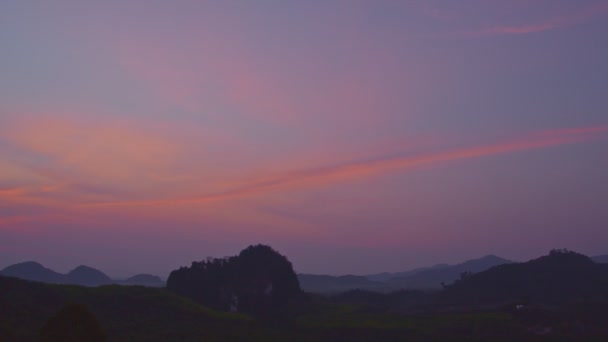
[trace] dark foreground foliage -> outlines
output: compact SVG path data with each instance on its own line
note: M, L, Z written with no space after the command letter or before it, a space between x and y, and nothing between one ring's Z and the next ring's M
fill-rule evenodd
M46 322L40 332L40 342L76 342L80 341L99 342L106 341L105 331L103 331L96 318L88 309L85 305L79 304L68 304Z
M256 336L252 319L242 315L219 312L203 307L186 298L180 297L164 289L135 286L123 286L113 285L94 288L70 285L55 285L32 282L14 278L0 277L0 341L34 341L45 323L68 303L77 303L85 305L95 317L110 341L174 341L227 338L248 335Z
M495 307L486 309L454 310L448 307L437 307L430 311L403 313L394 311L384 304L369 305L349 304L349 300L357 302L357 296L348 296L337 299L311 295L306 305L293 308L280 320L270 320L214 311L161 289L124 286L107 286L96 288L35 283L12 278L0 278L0 341L34 341L43 334L45 329L65 304L71 302L84 303L95 318L109 341L174 341L233 340L348 341L399 341L406 340L421 341L436 340L449 341L576 340L595 341L608 340L608 328L605 324L608 310L608 302L584 302L558 307L528 306L518 309L513 306ZM415 294L411 293L404 297L408 300ZM426 300L429 293L419 300ZM366 296L370 304L375 302Z

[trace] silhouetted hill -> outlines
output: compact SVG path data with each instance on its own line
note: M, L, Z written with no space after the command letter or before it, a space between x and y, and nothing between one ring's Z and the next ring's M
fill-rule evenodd
M137 285L153 287L165 287L165 282L159 277L154 275L146 274L138 274L127 279L122 282L122 284L127 285Z
M86 266L82 265L77 267L68 273L65 278L66 279L65 283L70 284L88 286L94 286L105 285L110 284L114 282L112 279L102 272L96 269Z
M444 299L453 303L470 305L474 304L503 302L520 300L546 304L556 304L584 300L608 299L608 271L606 267L593 261L588 257L574 252L562 250L553 250L550 254L524 263L517 263L500 265L483 272L466 276L447 287L443 294Z
M447 284L452 282L459 278L462 273L466 272L475 273L483 271L495 266L503 264L511 263L511 261L492 255L488 255L481 258L466 261L460 264L426 269L404 276L391 279L387 283L389 287L401 289L437 289L442 287L442 283Z
M2 275L23 279L42 282L49 283L65 283L65 275L56 272L47 268L36 262L30 261L16 264L4 268L0 273Z
M124 280L114 280L102 272L94 268L83 265L77 267L67 274L62 274L49 269L36 262L30 261L9 266L0 271L0 275L53 284L67 284L89 286L96 286L113 284L132 285L155 287L164 287L165 283L162 279L154 275L142 274L137 275Z
M304 291L316 293L334 293L343 292L354 289L360 289L381 291L385 289L386 285L380 282L372 281L364 276L345 275L343 276L315 275L311 274L298 274L298 277L301 287Z
M248 246L236 256L191 263L191 267L185 267L172 271L167 281L167 288L175 293L192 298L202 304L216 309L243 312L259 315L274 313L302 295L299 283L291 263L287 258L268 246L262 245Z

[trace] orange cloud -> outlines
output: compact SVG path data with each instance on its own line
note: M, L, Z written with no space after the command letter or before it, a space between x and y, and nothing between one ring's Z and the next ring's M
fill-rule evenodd
M147 168L159 169L171 162L176 149L170 142L164 141L119 123L107 125L92 123L80 123L58 119L51 119L38 122L18 125L13 126L10 132L4 133L13 143L32 152L51 158L58 164L68 169L99 179L125 181L141 177L141 172Z
M1 150L3 159L0 163L0 184L9 185L0 188L0 198L16 203L57 207L75 202L106 201L130 196L134 198L152 193L156 196L166 196L167 183L173 184L173 188L178 187L179 174L175 172L177 161L183 159L186 148L168 138L180 130L169 132L155 129L149 119L144 124L99 115L95 120L89 115L76 113L32 114L25 113L3 117L4 122L0 129L0 142L11 148Z
M6 123L0 130L0 138L18 149L11 167L16 170L28 170L51 184L45 184L47 190L58 188L59 184L84 178L89 182L98 183L120 183L127 184L140 181L153 173L169 172L175 160L182 152L181 147L132 121L115 119L87 120L86 115L71 114L39 115L32 119L24 115L25 119L17 118ZM0 176L10 178L19 176L15 170L9 173L0 172Z
M20 187L18 188L12 188L4 189L0 189L0 197L6 197L23 195L27 193L27 192L26 188Z

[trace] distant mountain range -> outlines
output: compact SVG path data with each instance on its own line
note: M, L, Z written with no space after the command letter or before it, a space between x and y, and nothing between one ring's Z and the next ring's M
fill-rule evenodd
M320 275L308 274L298 274L298 279L301 287L305 292L322 293L338 293L348 291L354 289L362 289L374 291L384 291L388 290L385 283L371 280L364 276L347 275L341 276Z
M304 291L318 293L338 293L356 289L380 292L387 292L404 289L440 289L443 285L448 285L459 279L463 273L473 274L485 271L499 265L510 264L515 262L493 255L488 255L483 257L466 261L456 265L440 264L429 267L418 268L407 271L391 273L387 272L360 276L349 275L341 276L302 274L298 275L301 287ZM608 263L608 255L590 258L597 263Z
M596 256L591 258L594 262L599 263L608 263L608 255L602 255L600 256Z
M464 272L477 273L499 265L512 263L512 261L498 257L494 255L488 255L480 258L466 261L456 265L448 265L421 270L417 272L389 279L387 283L393 288L406 289L438 289L458 279Z
M478 259L469 260L456 265L440 264L431 267L419 268L408 271L393 273L381 273L364 276L338 276L303 274L298 275L302 289L309 292L324 293L336 293L356 289L383 292L388 292L403 289L438 289L442 287L442 283L447 284L452 282L459 278L463 272L475 273L486 270L494 266L507 263L511 263L511 261L492 255L488 255Z
M478 273L500 265L513 263L512 261L492 255L488 255L477 259L472 259L456 265L442 264L393 273L386 272L361 276L353 275L334 276L328 275L298 274L300 285L304 291L316 293L338 293L356 289L380 292L388 292L403 289L440 289L442 284L447 285L459 279L463 273ZM112 284L127 285L136 285L152 287L165 287L165 282L160 277L148 274L139 274L124 280L112 279L104 273L96 269L83 265L77 267L66 274L59 273L45 267L39 263L33 261L29 261L9 266L0 271L0 275L47 283L62 284L70 284L86 286L96 286ZM602 255L589 258L594 262L608 264L608 255Z
M390 273L390 272L377 273L377 274L366 275L365 277L373 281L378 281L383 282L388 281L395 278L400 278L410 276L421 272L430 270L435 269L440 269L445 268L451 266L448 264L437 264L430 267L423 267L401 272Z
M9 266L0 271L0 275L47 283L60 284L69 284L87 286L96 286L113 284L126 285L138 285L152 287L164 287L165 283L160 277L152 275L144 274L136 275L125 280L114 280L99 270L83 265L77 267L66 274L59 273L45 267L39 263L33 261L29 261Z

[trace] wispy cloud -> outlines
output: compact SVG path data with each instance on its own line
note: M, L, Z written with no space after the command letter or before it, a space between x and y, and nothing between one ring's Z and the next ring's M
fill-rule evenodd
M602 1L586 7L574 12L554 17L543 22L527 24L528 25L502 25L484 28L479 30L467 32L467 36L480 36L503 35L521 35L542 32L575 25L608 12L608 2L604 2Z
M492 145L480 146L436 153L378 159L370 159L362 161L298 170L248 182L234 187L225 191L191 198L162 199L149 201L132 201L82 204L87 207L126 206L146 206L190 204L199 204L239 198L276 191L282 191L297 188L316 186L320 186L331 183L375 176L391 171L412 169L416 167L472 158L477 158L520 151L544 148L580 142L599 137L608 132L608 126L601 126L545 131L539 132L529 137Z

